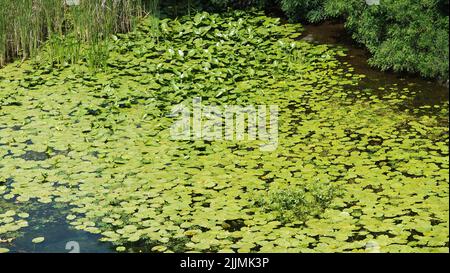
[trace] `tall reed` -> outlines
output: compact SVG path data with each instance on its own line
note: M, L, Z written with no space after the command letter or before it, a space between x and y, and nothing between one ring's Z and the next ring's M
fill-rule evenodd
M54 62L76 62L80 57L81 44L86 45L90 52L86 52L86 59L94 58L91 63L95 64L107 54L107 45L106 40L114 33L132 31L137 19L145 15L144 7L153 8L157 7L158 0L80 0L78 5L67 6L68 0L0 0L0 66L19 57L24 59L36 55L38 49L48 40L49 54Z

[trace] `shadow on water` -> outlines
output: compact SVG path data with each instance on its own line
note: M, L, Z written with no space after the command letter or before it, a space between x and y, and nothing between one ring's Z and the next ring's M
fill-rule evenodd
M100 235L92 234L84 231L80 231L73 228L67 222L65 218L68 209L60 206L48 204L42 204L35 202L31 202L27 205L29 217L26 219L28 222L28 227L23 228L16 232L17 236L11 243L0 243L0 247L8 248L13 253L71 253L76 252L79 246L79 253L110 253L115 252L112 244L99 241ZM0 199L0 213L4 210L15 210L20 206L12 202ZM37 244L32 243L32 240L38 237L45 237L44 242ZM24 208L23 205L20 205L21 212Z
M435 80L427 80L415 75L400 73L389 71L384 72L372 67L367 63L370 56L369 52L365 49L358 46L352 38L350 34L346 31L343 23L330 21L316 25L304 25L305 30L301 38L309 42L324 44L328 44L332 46L338 46L346 49L347 56L338 58L342 61L349 63L354 69L356 73L367 75L362 81L360 85L363 88L376 89L379 87L389 87L406 88L415 92L414 99L412 103L412 107L418 107L424 105L430 105L439 104L449 100L449 89Z

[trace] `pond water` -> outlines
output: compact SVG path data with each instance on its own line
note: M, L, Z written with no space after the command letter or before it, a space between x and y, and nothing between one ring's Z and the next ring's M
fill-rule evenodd
M280 20L257 13L237 12L223 15L199 13L192 18L166 19L160 22L161 32L156 40L150 27L154 22L144 21L136 31L116 37L106 71L93 72L82 64L69 67L56 67L26 62L20 66L12 64L0 70L0 209L0 249L16 252L66 252L67 242L78 242L81 252L109 252L114 251L141 252L364 252L367 245L377 244L384 252L448 252L448 88L410 76L369 69L365 51L348 44L342 25L329 23L318 26L307 26L302 36L298 24L282 24ZM266 152L259 150L264 141L213 141L201 139L179 140L171 138L171 128L175 119L169 115L173 106L191 103L194 97L201 97L206 105L277 105L279 109L279 142L276 151ZM45 237L44 242L35 244L32 239Z
M76 253L77 250L73 248L73 244L76 244L80 253L84 252L91 253L107 253L114 252L114 248L111 244L99 242L101 236L78 230L71 228L66 219L66 215L67 209L62 206L55 206L47 204L40 204L36 202L28 205L31 208L28 210L28 226L23 228L18 232L17 237L13 242L4 245L8 246L11 252L20 253ZM12 202L6 202L0 199L0 206L3 209L8 208L8 210L18 209L16 205ZM33 238L44 237L45 241L38 244L31 243Z
M311 25L305 25L305 30L301 38L312 42L344 47L347 52L347 56L341 57L339 59L352 65L356 72L368 76L359 84L360 88L372 88L376 89L380 86L384 86L395 85L402 88L408 88L416 92L414 99L410 106L415 107L426 105L440 104L449 100L449 87L434 80L426 80L418 76L402 73L397 73L390 71L384 72L372 67L368 63L371 54L365 49L356 45L350 34L346 30L343 23L328 21L321 24Z

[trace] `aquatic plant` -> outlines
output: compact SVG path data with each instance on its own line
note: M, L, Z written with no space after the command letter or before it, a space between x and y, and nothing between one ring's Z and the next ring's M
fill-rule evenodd
M337 195L336 191L331 184L323 184L319 183L310 183L305 188L299 187L273 190L256 200L255 205L264 207L266 210L274 212L278 215L279 220L284 223L290 223L303 221L311 217L320 215L328 207L330 203Z
M144 15L142 0L107 0L103 1L93 0L81 0L78 5L65 5L66 1L54 0L24 0L18 1L0 0L0 67L17 57L24 59L36 55L38 49L50 38L49 46L51 51L50 57L54 57L53 61L58 63L65 62L78 62L80 45L87 42L91 55L103 52L100 56L101 60L90 60L94 63L104 63L103 55L106 50L104 40L114 33L130 31L139 17ZM151 0L146 2L154 3L159 1ZM63 54L68 50L69 56ZM69 38L66 41L66 34Z
M218 7L232 6L236 2L241 2L246 6L254 7L264 5L269 7L278 6L292 22L298 21L303 22L318 23L328 19L335 19L344 21L347 29L352 35L355 41L363 45L368 49L372 56L369 61L371 65L385 71L392 70L398 72L416 73L427 78L435 78L445 82L449 77L448 63L449 55L449 12L449 0L420 1L404 0L382 0L379 5L369 5L368 1L360 0L281 0L247 1L212 0L210 1Z
M22 205L35 200L47 204L70 204L67 220L74 228L102 236L101 240L113 243L119 251L131 251L139 246L144 251L251 252L365 252L367 243L376 241L382 252L448 252L448 102L414 108L408 107L414 94L407 86L380 84L380 89L360 88L359 83L365 76L356 74L350 65L338 61L337 57L345 54L342 50L295 40L301 35L301 24L280 24L280 19L267 17L260 13L233 12L224 14L197 13L193 16L159 20L159 41L151 35L153 22L146 18L133 32L115 35L104 71L91 71L83 62L76 66L56 67L25 61L20 68L11 64L1 70L0 93L0 182L8 180L7 185L0 184L0 195L5 200ZM279 147L273 152L260 152L258 141L235 142L174 140L170 138L170 127L176 119L168 115L174 105L184 102L190 103L194 97L202 97L204 103L219 105L279 105ZM254 205L255 196L274 196L274 203L295 210L299 194L294 194L286 201L279 192L306 192L317 184L338 189L341 194L324 198L318 211L302 212L298 221L280 221L280 211L267 206ZM1 222L0 227L18 227L20 219L2 215L10 223ZM297 59L286 54L286 49L279 41L286 45L295 44L291 54L303 58Z
M29 217L29 213L19 212L10 208L10 206L5 205L3 200L0 200L0 207L3 211L0 211L0 245L4 245L6 247L0 247L0 253L4 253L9 252L8 246L16 237L21 236L20 230L28 226L27 218Z

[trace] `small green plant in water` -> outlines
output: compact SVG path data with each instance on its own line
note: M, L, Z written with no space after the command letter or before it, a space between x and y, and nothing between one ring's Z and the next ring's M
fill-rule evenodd
M64 36L52 35L47 43L48 55L49 61L53 64L61 65L72 64L77 63L80 58L81 52L81 44L72 33L68 35Z
M289 223L299 221L304 221L308 218L320 215L330 204L334 197L338 196L338 190L334 186L327 183L318 183L302 188L296 187L271 190L264 196L261 197L254 203L268 212L272 212L276 214L279 221L285 223Z

